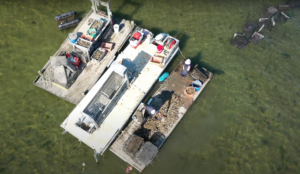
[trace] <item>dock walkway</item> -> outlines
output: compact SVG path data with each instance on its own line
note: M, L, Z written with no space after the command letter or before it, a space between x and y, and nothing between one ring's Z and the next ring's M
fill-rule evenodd
M115 141L110 148L110 150L126 162L133 166L139 171L143 171L145 167L147 167L154 157L165 141L175 128L187 111L203 90L210 80L212 78L213 74L202 68L203 72L204 71L209 75L205 77L200 71L193 70L190 74L202 81L203 85L199 91L195 93L193 97L189 97L185 92L186 87L188 87L195 79L189 75L186 77L182 77L180 74L182 66L181 62L177 67L163 83L155 93L151 99L150 105L155 106L160 109L160 113L166 116L164 122L161 122L153 118L149 119L144 123L142 125L132 120L126 128L118 137ZM143 137L144 143L137 145L136 149L132 150L132 143L129 148L136 153L135 154L129 153L126 146L129 144L129 138L133 139L133 136ZM157 152L152 150L152 149L145 152L140 152L145 144L149 145L149 141L157 147ZM137 110L141 109L144 104L142 102ZM154 137L161 134L160 138L156 138ZM148 155L148 157L143 156L140 154Z
M65 88L54 83L55 79L53 79L53 69L51 66L51 60L48 61L41 71L43 74L38 76L33 84L68 101L74 104L78 104L84 96L83 93L90 90L97 81L101 76L107 67L112 61L115 57L116 53L121 49L131 34L131 33L135 26L134 24L132 25L130 21L117 18L113 20L122 27L119 33L114 33L110 27L109 23L109 19L105 15L91 11L82 19L82 20L72 33L81 33L85 34L88 29L90 24L89 19L98 19L102 18L107 20L106 25L103 29L103 33L95 40L99 41L100 39L106 42L110 42L115 44L114 49L108 52L105 56L100 62L87 60L86 65L84 60L81 59L83 63L86 67L81 67L79 76L77 78L70 88ZM72 52L73 46L67 38L53 56L59 56L63 52Z

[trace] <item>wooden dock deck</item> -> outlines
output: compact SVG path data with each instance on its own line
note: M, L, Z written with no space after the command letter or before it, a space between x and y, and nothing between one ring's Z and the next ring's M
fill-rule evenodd
M165 81L161 85L150 100L150 105L157 107L164 116L164 123L154 118L149 119L141 125L132 120L122 133L118 137L115 141L110 148L110 150L126 162L135 167L138 171L142 172L149 164L141 161L137 155L141 150L144 144L149 141L159 149L165 141L175 128L190 107L200 94L211 79L213 75L212 73L203 68L201 70L205 71L207 76L194 68L187 77L182 77L180 74L182 67L182 63L180 63ZM125 150L128 143L129 138L133 136L143 137L145 143L135 148L135 154L131 154ZM186 87L188 87L195 79L195 77L203 83L202 87L199 91L195 93L193 97L189 97L185 92ZM155 151L150 158L151 162L156 155ZM141 109L144 103L141 103L137 110ZM161 134L160 138L156 138L154 137Z
M122 27L119 33L114 33L108 24L109 20L106 16L100 13L95 13L91 10L82 20L79 24L74 30L73 33L81 32L81 33L85 34L89 27L89 19L98 19L103 18L107 20L106 25L103 29L103 33L97 37L95 42L99 42L102 41L114 43L114 48L106 54L104 58L99 62L95 61L91 61L87 58L81 58L82 62L83 62L79 69L79 74L75 81L68 89L58 85L54 83L56 79L53 79L53 69L51 65L51 58L41 70L42 74L43 75L39 75L34 82L34 86L35 85L68 101L75 104L78 104L84 96L83 93L90 90L100 77L103 73L107 67L113 60L116 56L117 52L121 49L130 36L132 31L136 25L127 20L116 18L115 17L114 22ZM67 38L53 56L59 56L63 52L70 52L73 50L73 46Z

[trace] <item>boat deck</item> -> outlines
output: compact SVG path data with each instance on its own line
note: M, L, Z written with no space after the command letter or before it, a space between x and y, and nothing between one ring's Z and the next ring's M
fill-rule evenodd
M182 66L181 62L174 71L170 75L161 85L150 100L149 104L153 106L157 107L164 116L164 122L160 121L154 118L149 119L141 125L136 122L132 120L126 128L118 137L115 141L110 148L110 150L126 162L133 166L140 172L144 170L149 164L148 164L137 158L137 154L130 154L124 150L129 138L135 135L143 138L145 143L149 141L153 144L159 149L160 148L190 107L200 94L213 76L213 74L207 71L208 77L204 78L203 74L200 73L194 70L189 73L195 75L192 77L198 76L203 83L202 87L199 91L195 93L193 97L187 96L185 89L195 80L189 75L186 77L182 77L180 74ZM158 135L163 135L161 139L153 138ZM141 149L142 145L136 148L136 152ZM142 108L143 103L141 103L137 110ZM156 155L155 153L151 158Z
M68 132L93 149L95 149L97 153L103 154L105 151L123 128L134 111L155 83L161 74L175 56L178 50L178 46L179 40L170 53L169 53L167 61L164 65L150 62L150 59L157 51L156 45L144 41L135 49L128 45L124 51L118 55L116 61L123 64L125 61L133 63L135 66L131 68L127 68L129 75L133 70L136 74L135 77L130 80L130 86L122 95L114 107L110 109L111 111L104 120L94 132L89 134L77 126L76 123L81 116L84 109L104 83L103 80L107 73L104 74L86 96L69 115L61 125L61 127L68 131Z
M102 40L106 42L114 43L114 48L106 54L104 58L100 62L94 61L89 61L89 59L81 58L83 63L79 68L79 74L74 83L68 88L63 87L54 83L56 79L53 79L53 69L51 65L51 60L48 61L41 71L43 75L39 75L34 82L34 86L35 85L49 92L74 104L78 104L84 96L83 93L90 90L100 77L103 73L107 67L112 61L115 57L116 53L120 50L131 34L131 33L135 26L134 24L132 25L130 21L118 18L114 19L114 22L122 27L119 33L115 33L110 29L109 20L106 16L100 13L93 13L91 10L82 20L79 24L74 30L73 33L81 33L85 34L88 29L89 29L90 25L89 19L98 19L102 18L107 20L102 34L96 38L97 41ZM72 52L73 46L67 38L53 56L59 56L63 52Z

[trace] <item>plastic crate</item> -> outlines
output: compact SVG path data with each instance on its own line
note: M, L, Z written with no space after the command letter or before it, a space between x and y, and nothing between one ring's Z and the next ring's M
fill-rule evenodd
M107 51L101 48L97 48L99 49L96 49L91 57L92 59L98 61L99 62L103 59L107 52ZM103 53L102 54L99 58L95 58L95 54L99 51Z
M81 38L78 38L75 44L77 48L78 48L84 51L89 51L92 45L92 42L89 41ZM85 47L81 45L78 44L79 41L81 41L85 42L89 44L89 47Z
M102 19L98 20L94 20L89 29L93 29L92 28L96 29L96 36L101 33L103 27L105 23L106 22ZM101 22L100 27L97 29L92 26L94 25L96 21L97 21Z

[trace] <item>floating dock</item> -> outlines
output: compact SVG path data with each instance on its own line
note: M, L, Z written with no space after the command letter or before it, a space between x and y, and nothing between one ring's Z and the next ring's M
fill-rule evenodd
M51 65L51 59L47 62L45 66L41 69L40 74L34 82L34 86L35 85L51 93L72 103L77 105L81 101L84 96L83 94L90 90L101 76L109 65L112 62L116 55L128 39L131 33L135 26L134 24L127 20L116 18L114 18L114 23L118 24L122 27L119 33L114 33L110 25L109 24L110 20L107 16L102 13L96 13L91 10L82 20L79 24L74 30L73 33L78 33L85 34L91 25L91 21L102 19L106 21L105 25L102 29L102 33L98 35L93 43L94 49L91 49L89 53L85 53L85 52L74 47L74 44L70 43L69 39L67 38L53 56L59 56L66 52L71 53L79 57L82 62L78 69L76 76L73 80L74 81L69 88L67 88L56 83L56 79L53 77L54 71L53 67ZM91 61L90 56L92 51L95 50L102 41L112 43L114 44L114 48L105 55L103 59L99 62L95 61Z
M82 20L75 29L62 44L56 52L39 72L39 75L34 82L35 85L68 101L77 105L60 126L67 132L74 136L94 150L94 157L97 158L97 154L103 154L112 143L110 150L118 156L141 172L149 165L165 141L210 80L214 75L202 67L194 66L187 77L183 77L180 74L183 65L181 62L177 67L159 88L148 103L158 108L163 115L163 122L155 119L148 119L142 124L129 119L144 107L142 101L179 50L179 40L167 34L161 33L154 38L151 31L135 26L134 22L117 18L113 18L110 9L110 0L106 2L98 0L92 0L92 9ZM194 95L188 95L186 88L196 80L202 81L202 85L200 91L194 91ZM108 15L97 11L97 6L100 4L107 7ZM119 53L128 39L129 43L124 50ZM99 26L93 29L92 26ZM188 87L194 90L194 87Z
M132 120L122 133L118 137L115 142L111 145L110 150L118 156L141 172L149 165L158 152L158 151L187 111L197 98L211 79L213 74L205 69L196 66L189 74L188 76L184 77L180 75L182 68L182 62L177 67L161 85L150 100L149 104L158 108L160 113L165 117L163 122L154 118L148 119L144 124L140 124ZM200 80L203 84L200 89L192 96L188 96L184 90L195 80ZM144 104L142 102L137 109L138 112L143 108Z
M162 43L166 43L169 38L176 41L172 48L158 56L164 57L159 61L154 61L153 59L154 55L157 55L157 45L150 43L148 35L152 35L150 31L143 29L138 29L144 33L144 38L141 43L137 48L134 48L130 45L127 46L123 52L119 54L117 58L99 80L95 85L79 103L75 109L70 114L61 125L61 127L87 145L93 149L97 154L103 154L125 125L134 111L150 90L164 70L175 56L179 49L179 40L168 35Z

